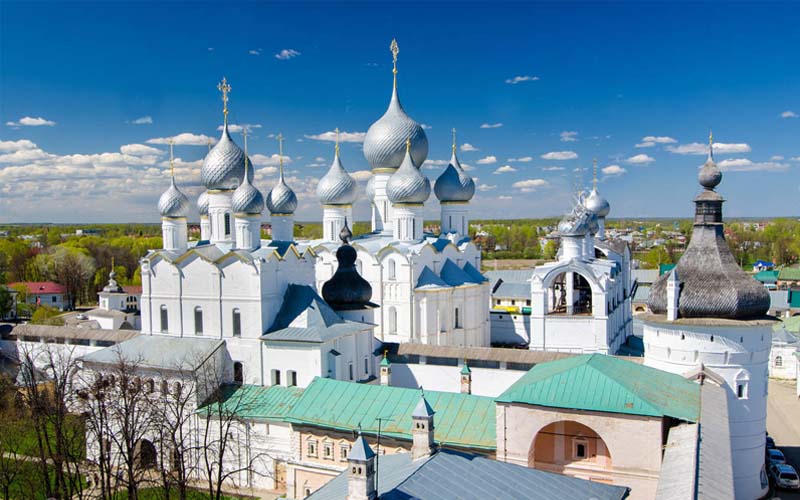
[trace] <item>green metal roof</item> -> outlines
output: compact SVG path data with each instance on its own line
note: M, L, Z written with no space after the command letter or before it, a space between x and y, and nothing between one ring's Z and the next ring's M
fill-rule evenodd
M789 293L789 306L792 308L800 308L800 290L791 290L787 293Z
M587 354L536 365L499 397L496 402L507 403L519 403L551 407L659 417L668 416L697 423L699 416L700 386L682 377L619 358L598 354Z
M779 280L796 281L800 281L800 268L795 267L793 268L784 268L780 270L779 275Z
M659 264L659 276L670 272L676 265L677 264Z
M784 318L782 321L783 327L785 327L787 331L795 333L800 333L800 316L793 316L795 317ZM778 329L780 324L775 326Z
M310 384L284 420L291 423L323 427L346 431L352 431L360 426L365 434L378 434L378 418L382 419L381 434L390 437L411 440L412 413L420 400L420 390L378 385L359 384L316 377ZM425 391L425 398L435 412L435 441L443 445L492 450L496 449L495 406L493 398L457 393Z
M773 283L777 281L780 272L773 270L768 270L764 271L760 271L753 276L757 280L763 283Z
M287 415L303 393L303 389L296 387L270 386L266 387L251 385L227 385L222 387L222 412L234 412L242 418L281 420ZM211 409L209 404L197 411L201 414L206 414L210 412L217 413L217 409Z

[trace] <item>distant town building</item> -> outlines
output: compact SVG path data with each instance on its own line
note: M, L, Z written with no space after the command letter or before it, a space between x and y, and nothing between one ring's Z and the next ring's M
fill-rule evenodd
M35 306L45 305L56 308L63 311L69 307L67 296L67 289L63 285L52 282L16 282L9 284L9 287L24 286L27 291L26 303Z

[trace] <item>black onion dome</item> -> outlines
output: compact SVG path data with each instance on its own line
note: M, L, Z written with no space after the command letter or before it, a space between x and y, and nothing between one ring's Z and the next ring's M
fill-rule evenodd
M357 251L347 243L352 234L346 224L339 235L343 241L342 245L337 249L336 255L338 262L338 267L331 279L324 283L322 289L322 295L325 301L335 310L343 310L362 309L371 305L372 287L358 272L355 264L357 257Z

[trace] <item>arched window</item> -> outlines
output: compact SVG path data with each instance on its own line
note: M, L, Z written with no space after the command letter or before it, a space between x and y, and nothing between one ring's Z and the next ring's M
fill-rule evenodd
M195 334L198 335L203 335L203 314L201 306L196 306L194 310Z
M155 390L155 384L153 379L148 379L146 382L146 389L147 393L153 393Z
M397 311L395 307L391 306L388 312L388 331L391 335L397 333Z
M776 356L774 360L774 366L777 367L782 367L782 356Z
M239 308L234 308L232 314L232 333L234 337L241 337L241 314Z
M162 333L168 333L168 310L166 305L160 305L160 329Z
M243 384L243 364L240 362L234 362L233 366L234 378L234 383L239 384Z
M389 259L388 262L387 267L388 271L387 272L387 276L389 280L396 280L396 263L394 259Z
M225 213L224 216L224 228L225 236L226 238L230 236L231 230L231 226L230 213Z
M456 307L454 313L454 328L457 328L455 329L461 328L461 324L460 311L458 307Z
M737 374L735 379L736 383L736 394L739 399L747 399L748 395L749 375L744 369Z

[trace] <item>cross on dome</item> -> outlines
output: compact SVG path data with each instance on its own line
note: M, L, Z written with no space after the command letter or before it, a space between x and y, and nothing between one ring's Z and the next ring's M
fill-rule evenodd
M228 94L231 90L231 87L228 83L226 77L223 77L222 81L218 84L217 88L222 94L223 107L223 111L225 123L227 126L228 110Z

